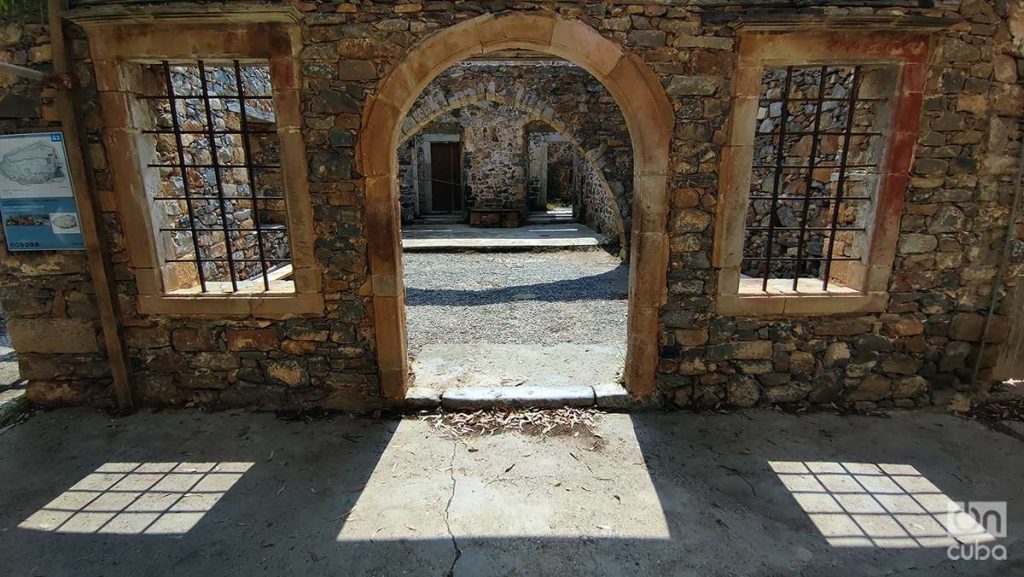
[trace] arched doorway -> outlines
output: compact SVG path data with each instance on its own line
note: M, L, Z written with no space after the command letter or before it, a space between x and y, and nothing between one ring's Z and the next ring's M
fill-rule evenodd
M357 153L358 170L365 176L367 246L371 276L377 355L382 390L387 399L402 400L406 391L408 368L400 238L397 165L394 151L401 138L402 122L420 93L432 79L453 64L468 57L503 49L520 48L548 53L569 60L590 72L611 92L625 118L634 147L634 189L625 380L628 391L640 399L654 394L658 352L658 311L665 298L669 243L666 228L668 211L667 188L669 147L674 124L673 110L654 72L641 60L583 23L548 14L486 14L437 32L413 48L383 81L365 106Z

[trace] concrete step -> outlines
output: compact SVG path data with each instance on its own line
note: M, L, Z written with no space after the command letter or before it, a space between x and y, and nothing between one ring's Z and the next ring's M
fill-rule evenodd
M559 408L567 406L576 407L590 407L596 404L594 389L588 386L574 385L547 386L539 385L523 385L515 387L468 387L451 389L442 393L440 401L443 408L451 410L476 410L488 408Z
M573 224L576 222L571 218L561 218L541 217L528 219L526 223L528 226L535 225L567 224Z
M454 214L450 215L425 215L415 219L414 224L459 224L465 222L465 217L460 214Z
M480 410L522 408L553 409L569 406L578 408L595 407L606 409L638 409L656 407L659 401L654 399L645 402L635 399L618 383L605 383L592 386L578 385L536 385L481 387L463 387L442 392L426 387L411 387L407 393L405 401L407 407L414 409L433 409L441 407L447 410L475 411Z

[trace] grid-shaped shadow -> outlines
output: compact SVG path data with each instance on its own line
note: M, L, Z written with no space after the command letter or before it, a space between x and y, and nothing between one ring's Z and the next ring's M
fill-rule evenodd
M184 534L193 528L235 484L254 463L248 462L168 462L134 463L115 462L104 464L22 522L19 528L65 533L158 534Z
M830 545L840 547L916 548L921 547L946 547L960 543L978 543L992 541L996 538L914 467L906 464L884 464L831 462L769 461L770 466Z

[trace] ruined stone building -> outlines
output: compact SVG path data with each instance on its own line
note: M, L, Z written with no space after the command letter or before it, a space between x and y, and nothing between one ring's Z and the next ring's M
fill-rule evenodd
M995 381L1024 374L1024 257L1018 179L1024 110L1024 6L1017 0L848 3L697 2L399 1L206 2L73 0L58 29L33 16L0 24L0 60L69 76L72 89L0 73L0 133L64 131L87 251L0 252L0 301L29 395L37 403L368 410L402 404L409 386L400 233L403 224L441 218L480 227L519 227L551 211L594 228L615 242L630 265L628 337L624 387L635 400L687 407L781 405L857 409L965 405L983 399Z

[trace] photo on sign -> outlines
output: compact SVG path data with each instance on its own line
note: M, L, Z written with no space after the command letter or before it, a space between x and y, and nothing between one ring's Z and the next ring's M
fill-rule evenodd
M77 213L53 213L49 215L49 219L54 234L77 234L81 233Z
M4 222L7 227L51 227L51 215L47 214L17 214L8 216Z

